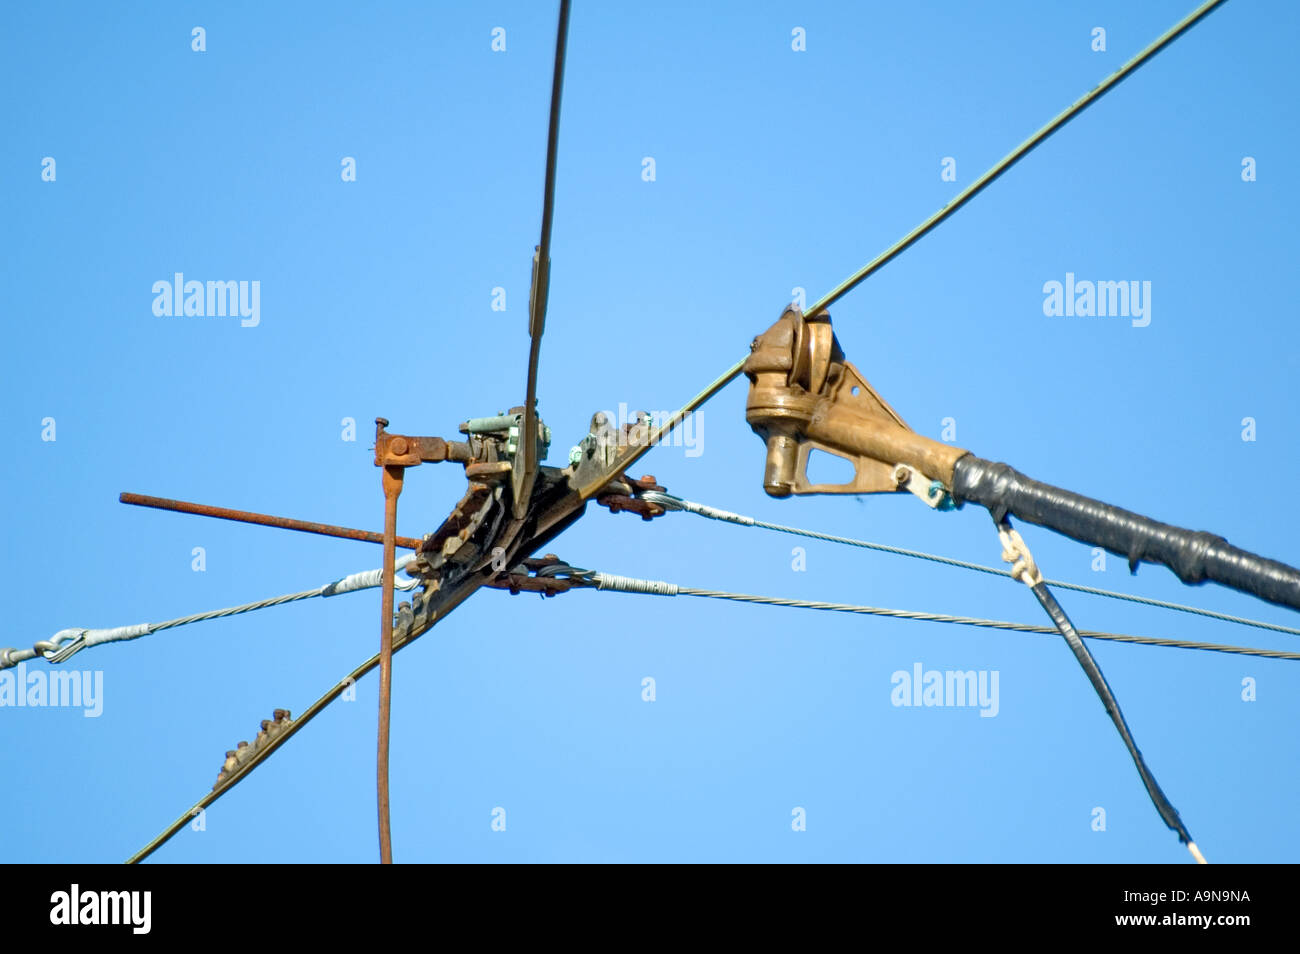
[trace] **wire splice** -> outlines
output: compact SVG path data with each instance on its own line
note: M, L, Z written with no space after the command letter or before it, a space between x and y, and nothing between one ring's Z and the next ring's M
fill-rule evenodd
M596 583L596 589L669 596L677 596L680 588L675 584L669 582L636 578L603 573L596 573L591 577Z

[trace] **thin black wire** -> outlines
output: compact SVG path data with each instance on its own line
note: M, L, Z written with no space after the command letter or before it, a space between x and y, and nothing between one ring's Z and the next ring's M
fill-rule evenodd
M554 213L559 130L564 69L570 8L570 0L561 0L558 20L549 118L541 234L534 260L532 285L529 306L529 328L530 340L521 442L522 473L514 480L515 499L512 505L516 519L522 519L529 503L538 465L537 443L538 429L536 398L541 341L543 337L549 290L551 236Z
M1137 769L1152 802L1165 824L1179 835L1180 842L1194 849L1194 841L1177 811L1159 785L1136 744L1118 702L1094 658L1060 605L1042 580L1030 588L1054 623L1087 676L1116 728Z

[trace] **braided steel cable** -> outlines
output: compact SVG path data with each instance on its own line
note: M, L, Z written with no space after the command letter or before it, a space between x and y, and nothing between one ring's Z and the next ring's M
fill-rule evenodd
M925 552L773 523L680 498L659 491L645 491L638 496L667 510L682 511L725 522L898 555L1012 579L1011 571ZM1300 636L1300 629L1205 609L1198 607L1051 579L1044 581L1052 586L1098 596L1196 615L1217 620L1291 635Z
M1057 628L990 619L822 601L815 601L765 596L683 586L671 582L635 578L595 572L588 577L593 588L610 591L669 596L689 596L763 605L847 613L960 625L1042 635L1059 636ZM1078 631L1085 638L1161 647L1220 652L1283 660L1300 661L1300 653L1158 637L1140 636L1099 631Z
M32 648L0 650L0 670L11 668L21 662L40 656L55 664L63 662L83 649L110 642L130 640L161 631L198 622L224 618L314 597L327 597L380 586L381 570L375 569L349 575L316 588L264 599L221 609L193 614L157 623L145 623L102 629L72 628L61 630L49 639L36 642ZM418 579L410 579L396 582L396 589L409 590L420 584ZM412 553L397 560L393 566L398 571L415 557Z

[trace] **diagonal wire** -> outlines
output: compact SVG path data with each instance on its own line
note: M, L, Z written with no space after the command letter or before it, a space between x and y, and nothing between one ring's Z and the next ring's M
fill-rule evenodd
M994 520L1003 548L1002 559L1012 564L1012 572L1017 580L1028 586L1054 624L1086 676L1115 727L1136 768L1153 805L1168 828L1174 831L1198 863L1205 864L1205 859L1178 812L1160 786L1139 748L1123 714L1121 707L1095 659L1066 613L1047 586L1028 547L1005 515L994 515Z
M139 863L151 855L207 808L245 778L348 688L379 665L381 655L377 653L360 664L323 694L300 716L290 722L246 763L172 822L158 835L128 859L127 864ZM401 632L394 632L393 652L397 653L448 615L481 586L480 578L473 577L458 584L429 611L403 625Z
M810 317L817 315L842 297L868 277L904 251L955 212L1046 139L1144 64L1226 0L1207 0L1051 120L1000 160L948 203L816 302L805 314Z
M724 522L763 529L913 558L1013 579L1011 571L915 550L773 523L680 498L658 491L645 491L637 496L670 510L686 512ZM1045 580L1049 585L1097 596L1116 599L1296 636L1300 636L1300 629L1168 601L1057 580Z
M817 301L805 314L811 317L824 310L876 271L892 260L945 220L1037 146L1189 29L1226 0L1207 0L1150 44L1103 81L1064 110L992 167L951 201ZM723 373L651 435L650 444L655 443L724 387L741 374L745 359L743 358ZM645 453L646 446L629 455L623 466L628 466ZM584 497L590 496L584 487Z
M1151 801L1167 827L1176 832L1198 863L1207 863L1177 810L1163 791L1137 745L1119 704L1101 670L1070 619L1040 577L1037 583L1031 583L1030 588L1054 623L1086 675L1115 726L1125 747L1133 761Z
M143 623L104 629L71 628L62 630L47 640L37 642L31 649L0 649L0 670L12 667L19 662L42 656L54 664L62 663L81 650L110 642L131 640L165 630L198 622L224 618L315 597L327 597L379 586L382 570L377 569L356 573L316 588L273 597L225 608L192 614L157 623ZM396 583L397 589L408 590L420 584L417 578ZM412 554L395 561L394 567L399 570L414 559Z
M600 590L667 596L689 596L761 605L855 614L968 626L1031 634L1058 636L1058 628L981 618L895 609L854 604L773 597L683 586L671 582L625 577L604 573L591 573L586 578ZM1129 635L1100 631L1082 631L1078 634L1085 638L1170 648L1218 652L1300 662L1300 653L1167 638Z

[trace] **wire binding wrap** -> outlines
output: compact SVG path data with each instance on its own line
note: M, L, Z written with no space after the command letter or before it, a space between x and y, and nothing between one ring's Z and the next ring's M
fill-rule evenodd
M382 583L382 568L357 572L321 587L320 594L323 598L369 588L379 587ZM408 579L394 581L395 589L409 590L420 584L419 579ZM416 554L412 553L399 558L395 563L395 570L400 571L414 559Z
M655 491L645 491L637 495L641 498L671 511L685 511L717 520L748 526L753 526L756 522L754 518L691 501L685 500L663 492Z
M596 582L597 589L668 596L678 596L679 589L677 585L669 582L634 578L603 573L596 573L593 578Z

